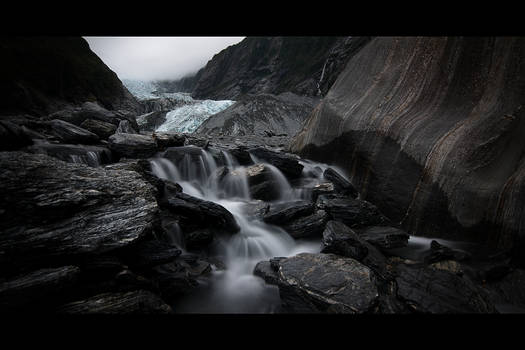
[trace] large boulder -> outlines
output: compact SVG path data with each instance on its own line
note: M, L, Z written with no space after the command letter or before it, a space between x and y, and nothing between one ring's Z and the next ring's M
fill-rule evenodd
M375 205L367 201L336 195L320 195L317 200L316 204L318 208L327 211L331 218L335 220L340 221L352 228L359 228L369 226L389 225L389 219L383 215Z
M3 274L13 274L27 266L38 265L42 263L63 262L76 257L102 253L124 247L141 238L151 231L158 210L153 187L142 179L140 175L134 171L108 170L67 163L48 156L17 152L0 152L0 232L0 269Z
M320 312L339 313L363 313L372 312L377 303L379 294L377 288L374 273L367 267L353 259L341 257L333 254L320 254L302 253L292 257L280 260L278 272L278 285L282 302L287 310L294 312L316 313Z
M95 143L99 141L99 137L95 134L87 130L62 120L58 119L53 119L48 124L51 129L51 131L62 143L83 144L91 144Z
M495 247L503 249L515 247L515 261L525 264L525 247L524 230L525 158L521 157L525 144L525 110L522 103L525 90L525 37L378 37L373 39L352 57L322 102L318 105L293 143L292 150L307 158L338 165L346 171L363 198L375 204L390 218L410 234L447 238L487 240Z
M110 149L120 156L128 158L147 158L152 156L158 152L158 147L156 142L151 136L125 133L116 133L108 138Z
M106 140L113 134L114 134L117 128L114 124L107 122L99 120L93 119L85 119L80 125L80 127L85 129L97 135L101 139Z

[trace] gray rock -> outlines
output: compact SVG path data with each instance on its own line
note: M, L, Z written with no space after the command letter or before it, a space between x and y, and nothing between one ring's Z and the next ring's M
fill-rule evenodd
M39 154L45 154L69 163L85 164L94 167L109 163L113 161L113 157L111 152L108 148L100 146L86 145L56 144L39 142L28 148L27 150L32 153Z
M108 138L110 149L120 156L130 158L147 158L152 156L159 151L156 143L152 136L125 133L116 133Z
M371 312L377 304L379 294L377 289L374 275L371 270L354 259L341 257L331 254L320 254L302 253L293 257L284 259L279 262L278 285L283 305L288 311L314 313L320 312L341 313L364 313Z
M328 221L324 230L323 235L321 249L321 253L330 253L353 258L361 262L368 254L368 248L361 238L352 230L347 226L340 222L336 221Z
M51 127L51 132L59 139L64 143L81 144L91 144L95 143L99 141L99 137L95 134L87 130L62 120L54 119L49 122L49 126Z
M367 227L359 231L359 234L361 238L383 250L406 247L408 244L409 235L404 231L400 229L394 227L384 226L373 226L371 227Z
M114 124L107 122L99 120L93 119L85 119L80 125L80 127L85 129L97 135L101 139L106 140L113 134L114 134L117 128Z
M366 201L335 195L320 195L317 200L316 204L318 208L327 211L332 219L343 222L343 223L352 228L358 228L360 227L386 225L389 223L389 219L382 215L376 206Z
M129 121L127 120L121 120L115 132L117 134L121 133L130 134L138 134L138 131L135 129L133 127Z
M131 171L108 170L67 163L48 156L17 152L0 152L0 182L4 185L0 187L0 262L1 270L11 274L27 265L33 265L54 260L65 261L75 256L103 253L126 246L150 232L158 209L154 194L154 188L143 180L138 173Z
M275 203L270 204L269 210L267 212L263 217L263 221L271 224L278 225L282 225L286 224L295 219L313 214L315 207L314 203L306 201L293 201L295 202Z
M299 163L297 158L291 155L280 152L273 151L262 147L255 148L249 149L249 153L253 154L258 159L268 163L274 166L280 170L288 179L293 179L298 178L302 175L303 165Z
M264 279L264 280L267 284L276 285L278 284L278 277L277 273L273 267L272 267L270 262L268 261L262 261L258 263L257 263L254 269L253 274L260 277Z
M331 168L327 168L323 173L323 178L332 183L335 189L338 194L347 195L352 196L350 197L355 198L358 196L358 192L352 184L348 181L341 175Z
M330 219L328 215L324 210L319 210L308 216L304 216L282 225L282 228L294 238L296 239L300 238L313 237L321 237L325 227L326 222Z
M0 151L9 150L14 150L32 144L33 142L30 135L25 131L27 130L14 123L4 120L0 122Z
M156 295L148 291L142 290L138 290L124 293L104 293L86 299L68 303L57 308L56 312L63 314L169 314L173 313L172 308Z

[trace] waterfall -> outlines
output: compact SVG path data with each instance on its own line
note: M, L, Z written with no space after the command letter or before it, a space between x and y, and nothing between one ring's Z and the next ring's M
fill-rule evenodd
M182 187L184 192L192 196L219 204L231 212L240 227L240 231L230 237L218 237L212 253L221 258L227 267L226 271L213 269L210 283L203 284L201 292L194 293L181 301L177 308L181 312L247 312L252 313L276 311L279 307L280 303L277 287L265 284L263 280L252 273L257 262L279 256L291 256L301 252L318 252L320 248L319 241L303 240L295 240L283 229L266 223L249 214L249 207L259 202L251 199L245 167L239 165L235 157L227 151L213 152L203 149L198 156L186 154L175 163L165 158L154 158L150 160L153 173L160 178L176 182ZM292 187L280 170L273 165L262 162L252 155L253 160L267 166L273 177L281 195L277 202L298 200L301 196ZM182 240L175 237L172 242L178 246ZM179 227L179 236L183 237Z

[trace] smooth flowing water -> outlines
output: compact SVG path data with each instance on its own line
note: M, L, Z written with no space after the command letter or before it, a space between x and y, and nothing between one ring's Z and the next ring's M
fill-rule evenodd
M213 266L211 276L200 280L201 285L196 292L181 300L175 307L176 312L189 313L256 313L279 312L280 300L277 287L266 284L262 278L253 275L254 266L260 261L268 260L274 257L288 257L303 252L319 252L321 240L295 240L281 228L267 224L253 215L249 209L261 202L251 198L244 166L240 166L234 157L224 150L218 162L208 151L202 150L200 156L196 158L186 154L176 165L166 158L156 158L151 160L152 170L156 176L181 184L184 192L192 196L220 204L232 213L240 227L240 231L228 238L218 237L211 253L225 263L226 269L219 269ZM299 190L294 190L283 174L275 167L252 157L257 163L261 163L268 167L279 188L280 198L275 202L282 202L300 200L305 194ZM316 167L312 164L305 165L305 178L319 183L322 179L322 166L315 171L310 171ZM227 166L233 176L228 176L219 184L218 177L214 175L220 166ZM181 245L180 227L179 236L172 239Z

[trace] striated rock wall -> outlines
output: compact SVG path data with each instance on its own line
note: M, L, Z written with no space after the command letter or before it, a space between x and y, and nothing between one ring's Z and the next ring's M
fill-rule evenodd
M485 240L501 248L516 248L517 256L523 249L525 161L523 157L525 148L525 38L446 37L379 37L369 42L352 57L322 102L317 106L291 146L293 151L314 159L339 165L345 169L364 198L378 205L385 214L402 225L410 234Z

